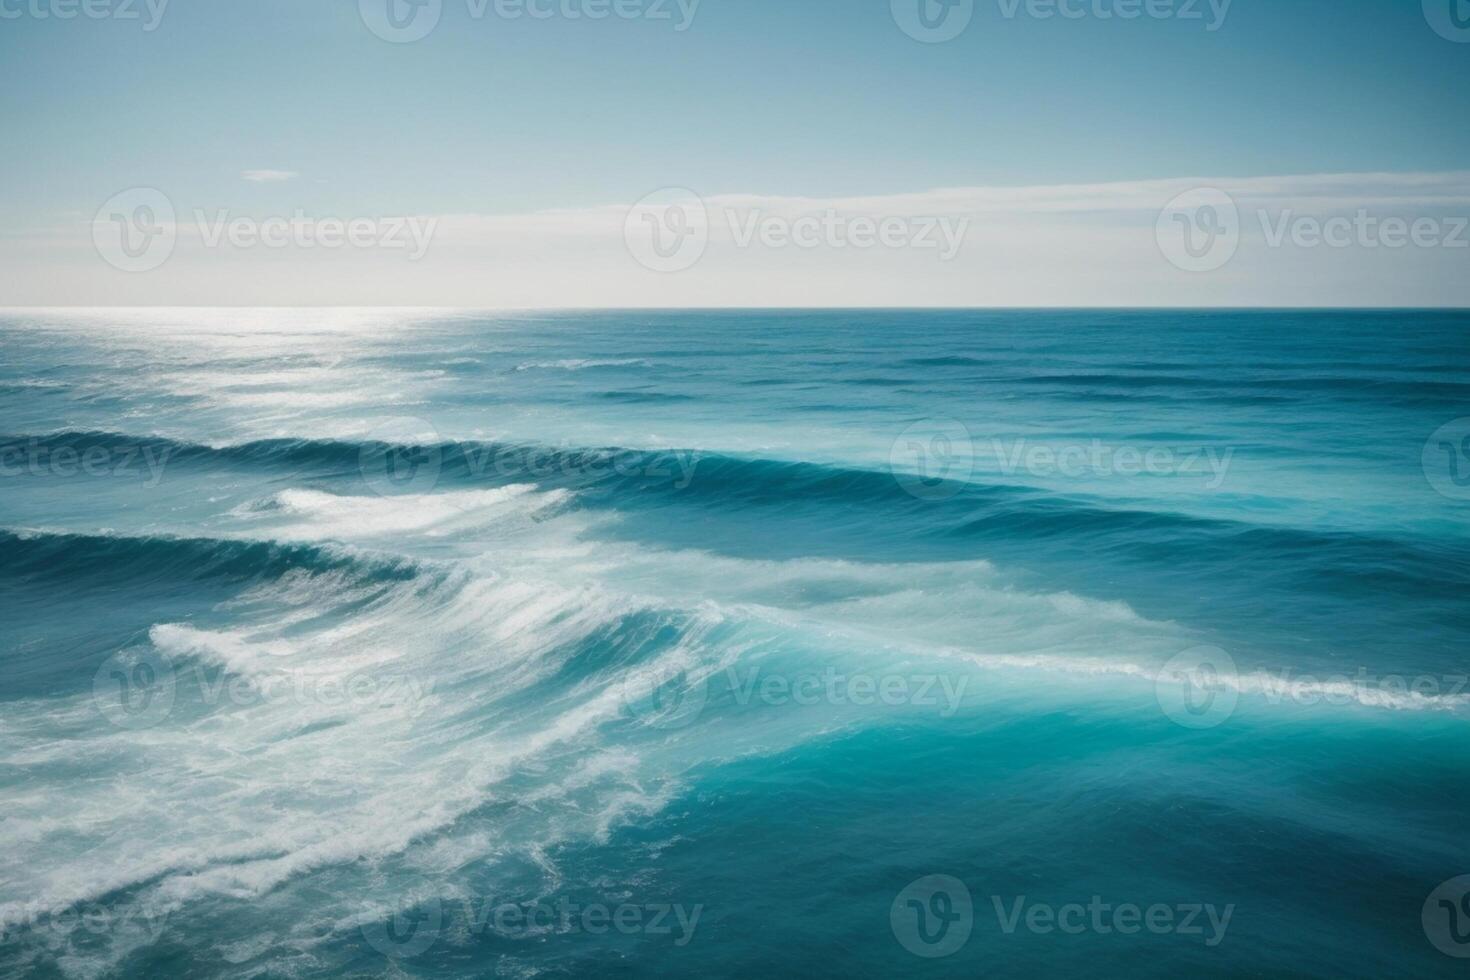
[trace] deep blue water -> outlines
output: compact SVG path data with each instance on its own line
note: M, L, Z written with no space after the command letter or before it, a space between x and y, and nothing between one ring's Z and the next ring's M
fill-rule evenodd
M1442 312L691 312L497 315L363 311L165 311L0 313L0 975L45 977L588 976L1453 976L1469 950L1470 748L1470 314Z

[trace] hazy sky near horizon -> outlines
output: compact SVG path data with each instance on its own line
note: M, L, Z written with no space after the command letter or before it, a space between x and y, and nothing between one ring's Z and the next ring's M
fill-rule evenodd
M402 0L86 0L39 0L0 0L0 137L7 161L0 256L13 271L0 303L295 302L509 305L642 305L790 301L805 272L817 302L838 302L845 291L901 305L1046 302L1329 302L1347 285L1362 302L1465 303L1470 254L1453 248L1453 219L1470 211L1463 184L1442 177L1469 172L1470 28L1468 0L1126 0L973 0L840 0L430 0L421 8ZM1094 188L1066 221L1048 206L1035 221L987 222L985 209L954 212L992 234L1035 239L1036 261L997 279L995 261L968 256L916 275L911 256L754 246L721 251L739 223L713 213L710 252L682 279L629 261L620 220L581 226L576 248L504 227L506 216L617 213L660 187L690 188L703 198L790 212L865 201L865 216L934 215L932 195L941 190L1071 187ZM1152 228L1167 196L1122 217L1106 200L1179 177L1212 187L1247 179L1349 173L1402 203L1419 175L1438 175L1434 198L1372 215L1443 221L1438 249L1365 246L1249 257L1250 243L1282 217L1242 202L1241 258L1215 276L1159 264ZM210 245L201 215L255 220L303 214L311 219L410 216L439 219L425 257ZM162 269L127 273L99 260L92 230L105 201L136 187L160 190L177 213L179 246ZM953 28L969 18L951 40L924 44L904 31L906 3ZM398 23L433 29L408 44L383 39L389 6ZM1135 272L1092 257L1138 246ZM1319 219L1354 211L1350 198L1326 204L1315 198Z

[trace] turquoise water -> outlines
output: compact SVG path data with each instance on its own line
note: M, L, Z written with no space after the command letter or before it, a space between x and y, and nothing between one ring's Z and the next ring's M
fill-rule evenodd
M475 315L431 311L173 311L0 313L0 961L7 977L617 976L1458 975L1469 952L1470 778L1470 315L1444 312L697 312Z

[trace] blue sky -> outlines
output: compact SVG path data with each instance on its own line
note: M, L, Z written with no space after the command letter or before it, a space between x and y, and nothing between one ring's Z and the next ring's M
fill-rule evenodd
M1234 0L1216 31L1207 0L1200 20L1005 17L1003 0L978 0L969 29L947 44L919 44L897 28L887 0L702 0L687 31L670 20L474 19L465 0L446 0L438 28L415 44L388 44L366 29L356 0L171 0L151 33L137 21L39 18L26 11L58 0L0 0L0 10L23 13L0 21L0 143L7 161L0 206L12 229L34 229L92 213L107 196L131 186L163 187L176 199L262 213L296 206L343 214L506 214L634 201L654 188L677 185L711 195L744 193L817 197L899 194L949 187L1092 183L1203 175L1239 177L1340 172L1459 171L1470 167L1470 44L1451 43L1430 28L1419 0ZM251 183L240 174L259 168L293 173L289 181Z
M677 34L669 22L469 19L464 0L447 2L440 27L418 44L388 45L365 30L353 0L172 0L154 33L124 21L18 20L0 23L0 129L7 147L6 207L72 208L134 181L203 188L250 168L283 168L331 182L320 191L342 207L367 194L388 210L500 210L603 203L673 183L709 190L821 195L893 192L954 185L1122 180L1223 172L1238 176L1329 171L1448 170L1470 165L1470 46L1450 43L1429 30L1416 0L1234 0L1224 26L1211 34L1197 22L1004 19L998 3L981 3L967 32L948 44L920 45L896 29L885 0L702 0L691 29Z

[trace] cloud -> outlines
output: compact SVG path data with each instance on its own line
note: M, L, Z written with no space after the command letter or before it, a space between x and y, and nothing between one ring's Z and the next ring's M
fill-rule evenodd
M1154 217L1175 197L1198 188L1216 188L1230 195L1242 209L1291 210L1307 214L1328 215L1361 208L1396 213L1443 210L1470 213L1470 170L1432 173L1347 173L1240 178L1220 177L1185 177L1087 184L958 187L878 196L804 197L751 193L720 193L701 197L713 238L728 237L727 215L754 212L791 218L830 211L876 217L964 216L990 225L1052 227L1063 221L1082 222L1086 228L1131 226L1141 220L1151 228ZM602 238L620 233L632 201L613 204L504 214L436 214L439 238L493 241L505 235Z
M256 183L268 183L289 181L299 176L297 172L284 170L270 169L254 169L243 171L241 175L245 181Z
M146 275L122 276L98 258L90 224L54 228L46 238L0 235L0 263L17 272L0 291L0 305L118 304L520 307L875 306L1470 306L1470 171L1431 173L1312 174L1237 178L1209 176L1083 184L958 187L870 197L802 197L752 193L707 193L687 225L707 234L707 247L690 268L657 272L637 257L629 239L631 201L526 212L404 215L432 228L432 245L418 262L405 249L208 247L195 206L176 200L178 246L169 262ZM772 245L751 232L754 213L794 220L831 211L845 219L937 218L964 224L958 252L936 248ZM1173 198L1202 186L1228 193L1240 211L1238 251L1212 272L1176 266L1159 237L1160 217ZM1359 212L1412 227L1423 217L1444 231L1439 247L1299 244L1283 221L1349 222ZM349 220L348 212L309 216ZM366 202L360 214L383 216Z

